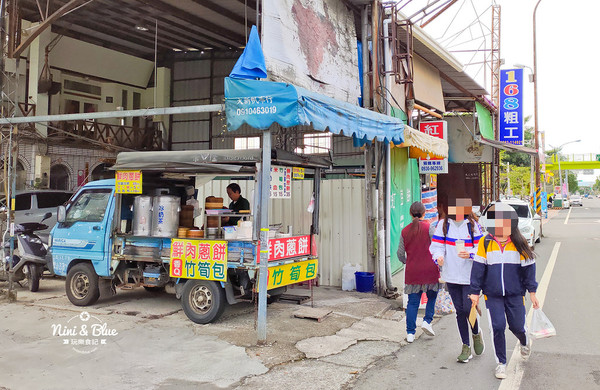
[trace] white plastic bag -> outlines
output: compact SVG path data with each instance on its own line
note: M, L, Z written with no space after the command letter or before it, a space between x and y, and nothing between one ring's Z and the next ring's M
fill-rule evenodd
M556 331L553 325L548 318L541 309L534 309L531 324L529 334L535 339L550 337L556 335Z
M342 291L351 291L356 289L356 285L355 272L359 272L363 270L360 264L353 265L353 264L348 263L343 266L342 273Z

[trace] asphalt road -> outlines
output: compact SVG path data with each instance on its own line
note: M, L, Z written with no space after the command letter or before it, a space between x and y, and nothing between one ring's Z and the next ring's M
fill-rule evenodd
M378 389L478 389L600 389L600 249L600 199L584 199L584 206L562 211L544 224L544 237L535 249L537 256L537 281L541 281L545 271L550 283L540 287L546 291L543 310L557 328L557 336L534 341L530 360L523 362L518 355L509 364L509 378L503 382L494 377L495 362L488 320L485 311L482 323L486 345L486 351L466 364L456 363L456 357L460 353L461 345L454 315L444 316L434 326L436 337L423 336L393 355L379 361L357 379L354 389L371 389L376 385ZM517 342L516 338L507 329L507 355L510 359ZM556 255L554 265L550 260L554 251ZM531 305L527 300L528 311Z

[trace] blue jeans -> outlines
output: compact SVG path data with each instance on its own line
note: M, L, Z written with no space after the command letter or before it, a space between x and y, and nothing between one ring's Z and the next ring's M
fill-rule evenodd
M406 310L406 316L407 334L415 334L416 330L416 321L418 310L420 303L422 292L410 294L408 294L408 302ZM435 304L438 292L433 290L427 290L426 295L428 300L426 306L425 312L424 321L430 323L432 322L435 310Z

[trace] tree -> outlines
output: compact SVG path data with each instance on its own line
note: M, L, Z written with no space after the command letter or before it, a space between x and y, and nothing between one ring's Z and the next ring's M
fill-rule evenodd
M596 180L597 181L593 184L592 189L595 191L600 192L600 177L597 177Z
M569 191L570 193L574 193L578 192L579 188L578 182L577 179L577 175L570 172L568 174L568 185Z
M502 150L500 153L500 160L503 164L509 162L511 166L520 167L531 167L531 157L525 153L517 152L510 152ZM524 145L530 147L534 147L533 143L534 137L534 128L530 126L524 126ZM531 118L530 116L525 118L525 125Z
M511 163L509 170L510 185L513 196L523 197L528 195L530 192L530 184L531 176L529 167L525 167L513 166ZM508 196L509 192L507 187L508 183L506 169L501 169L500 176L501 191Z

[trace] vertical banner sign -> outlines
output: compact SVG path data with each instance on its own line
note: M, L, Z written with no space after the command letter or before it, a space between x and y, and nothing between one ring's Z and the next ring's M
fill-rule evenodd
M428 159L419 159L419 174L448 174L448 159L446 158L441 159L435 158ZM431 121L429 122L419 122L419 130L431 136L443 139L447 141L447 121Z
M510 143L516 145L523 145L523 127L524 123L523 112L523 69L500 70L500 116L499 141Z

